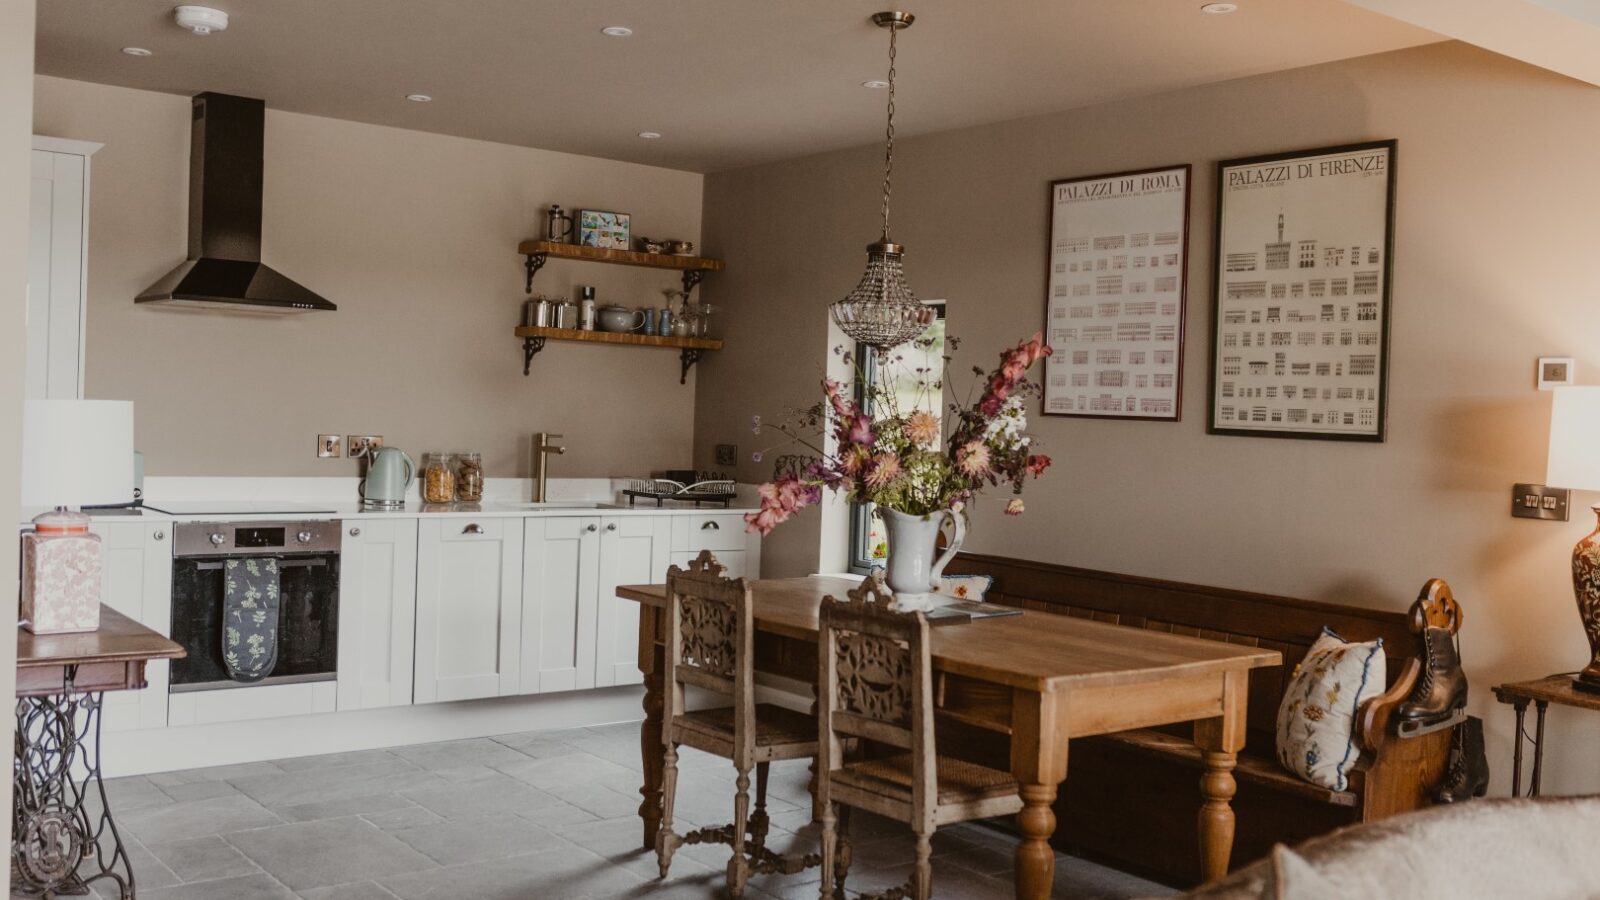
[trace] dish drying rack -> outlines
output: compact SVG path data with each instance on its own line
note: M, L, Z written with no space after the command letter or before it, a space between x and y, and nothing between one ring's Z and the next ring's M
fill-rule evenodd
M736 496L736 483L732 480L724 479L702 480L688 484L667 478L632 479L628 487L621 492L628 497L629 507L634 506L637 499L655 500L657 507L664 506L665 501L692 502L697 507L704 503L718 504L725 509Z

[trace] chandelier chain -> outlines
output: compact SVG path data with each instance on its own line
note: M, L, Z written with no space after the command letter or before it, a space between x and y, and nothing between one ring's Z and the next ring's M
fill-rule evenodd
M893 157L895 97L897 37L898 24L889 24L890 35L886 140L884 167L884 184L881 214L883 221L882 238L886 243L890 237L890 212L891 178Z

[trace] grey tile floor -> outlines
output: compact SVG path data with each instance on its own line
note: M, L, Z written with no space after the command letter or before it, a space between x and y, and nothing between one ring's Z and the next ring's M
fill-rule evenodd
M640 849L638 726L628 724L399 747L109 780L107 794L130 849L142 900L586 900L590 898L724 898L725 846L705 845L681 849L666 880L658 879L654 855ZM979 900L1011 898L1011 839L982 825L943 828L935 841L935 896ZM913 848L904 826L858 814L852 825L856 860L847 887L874 891L906 880ZM688 827L726 823L731 817L734 772L726 761L686 749L682 754L677 820ZM769 796L774 850L814 850L818 835L810 820L806 762L774 765ZM1171 889L1071 857L1058 855L1055 897L1124 898L1167 895ZM815 868L796 876L757 876L746 896L759 900L817 897L818 878Z

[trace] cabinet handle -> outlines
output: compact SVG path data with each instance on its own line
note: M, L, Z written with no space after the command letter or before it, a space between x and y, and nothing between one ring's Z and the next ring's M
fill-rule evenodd
M476 523L472 523L464 527L462 531L463 534L483 534L484 530L482 526Z
M358 537L361 533L360 527L353 527L349 529L349 535L353 537Z
M614 532L618 529L616 523L609 523L606 527L606 531L610 532Z
M595 524L589 524L586 528L586 532L595 532L598 530L598 526Z
M153 533L153 539L156 541L163 541L165 537L164 531L158 530Z
M715 521L706 521L701 526L702 530L720 530L720 525Z

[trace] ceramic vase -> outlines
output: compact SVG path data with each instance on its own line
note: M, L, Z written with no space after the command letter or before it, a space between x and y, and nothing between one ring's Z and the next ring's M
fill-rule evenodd
M930 605L937 585L946 566L960 549L965 535L965 523L963 515L947 510L932 514L919 516L879 507L885 525L888 548L886 581L895 595L895 607L901 610L927 609ZM946 519L953 525L953 534L942 555L937 554L937 539Z
M1575 546L1572 559L1573 583L1580 618L1591 648L1591 658L1574 683L1576 688L1591 694L1600 694L1600 525ZM1600 504L1594 510L1600 518Z

